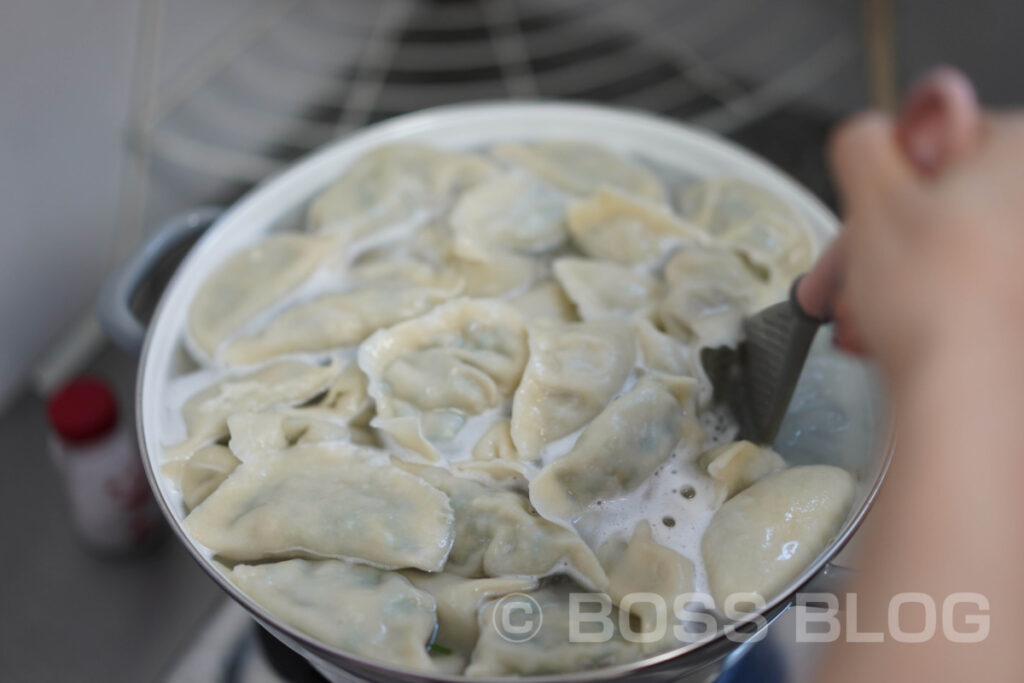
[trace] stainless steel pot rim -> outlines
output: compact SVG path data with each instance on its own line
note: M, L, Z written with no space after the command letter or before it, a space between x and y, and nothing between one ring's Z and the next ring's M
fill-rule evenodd
M672 139L686 138L687 143L715 156L726 157L760 176L789 187L789 194L799 198L802 211L834 235L838 221L822 203L785 173L728 140L659 115L594 104L528 101L524 102L480 102L441 106L399 116L367 127L307 155L288 168L262 182L229 208L182 261L161 297L146 335L140 358L136 391L136 430L147 478L164 515L174 532L202 568L215 582L258 620L330 663L349 663L383 679L396 676L421 681L452 682L470 680L505 681L509 678L472 679L459 675L441 675L389 666L323 645L292 626L285 624L242 592L216 569L212 560L188 537L164 492L164 484L148 449L143 398L146 392L150 354L173 293L177 291L199 255L214 245L223 228L258 202L279 201L292 207L297 205L294 197L288 198L290 180L326 164L341 148L368 148L428 133L441 119L451 126L468 125L495 117L543 120L547 117L575 117ZM778 613L790 603L794 594L823 569L860 526L874 500L891 463L895 439L890 437L881 456L878 474L869 484L860 506L826 549L763 610L762 614ZM721 631L714 637L630 663L582 672L528 677L533 683L553 683L620 679L695 652L719 648L727 636Z

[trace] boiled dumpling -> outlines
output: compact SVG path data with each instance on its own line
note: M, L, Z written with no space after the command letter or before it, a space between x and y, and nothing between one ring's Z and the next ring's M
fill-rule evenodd
M527 144L509 144L496 146L493 151L497 157L524 167L545 181L561 189L576 195L590 195L602 187L611 187L632 195L655 201L664 201L665 193L660 182L652 172L626 161L620 156L594 144L571 141L547 141Z
M444 469L410 464L400 465L447 494L455 516L455 540L444 571L467 577L498 576L544 576L568 571L580 582L592 588L601 588L607 583L607 577L594 554L575 532L561 527L537 516L532 510L526 497L520 493L455 476Z
M243 462L249 462L271 451L283 450L299 445L338 442L344 442L362 445L376 445L364 427L351 425L344 420L328 419L325 414L303 409L284 409L270 412L233 414L228 420L231 437L229 443L230 450Z
M579 611L572 609L570 594L582 592L568 583L562 583L529 593L540 613L528 616L539 620L539 629L534 636L521 642L510 639L496 628L502 617L494 612L502 606L502 601L494 601L485 606L480 618L481 633L466 673L470 677L532 676L586 671L635 661L643 656L640 646L626 641L619 630L619 611L607 604L607 596L589 593ZM572 642L571 637L574 627L572 621L578 613L594 609L594 601L604 600L612 630L611 637L605 638L594 632L596 624L578 623L575 629L582 634L590 634L595 642ZM524 602L519 611L535 608Z
M433 288L401 283L386 284L380 283L348 291L323 294L308 302L293 306L281 312L265 327L254 334L230 341L223 354L225 362L246 364L259 362L273 356L287 353L324 351L355 345L377 330L425 313L438 304L458 294L461 288L461 282L454 281L444 286Z
M492 167L479 157L440 150L422 144L404 143L379 147L360 158L339 178L314 199L309 208L308 221L311 231L337 234L348 245L361 242L361 247L391 242L407 236L446 205L458 192L480 181L492 172Z
M433 669L426 647L433 636L436 624L434 600L429 593L413 587L408 580L398 574L336 560L312 561L293 559L277 563L254 565L238 565L227 572L228 578L259 604L287 623L327 645L357 656L425 671Z
M635 322L636 340L644 367L650 370L671 375L681 375L694 376L694 369L693 354L689 347L659 330L648 319L640 319Z
M852 504L855 492L855 481L845 470L826 465L811 465L790 468L764 478L725 502L715 514L703 537L701 545L712 595L720 609L730 595L756 593L769 601L812 562L840 529Z
M735 345L742 337L742 322L744 317L773 302L769 292L734 252L724 248L691 246L678 251L665 267L665 277L668 291L657 306L658 319L665 330L680 340L702 346Z
M635 321L636 341L643 366L646 370L667 375L680 375L694 377L698 381L695 399L702 410L711 402L713 387L699 356L692 347L657 329L651 321L642 318Z
M214 444L199 449L187 460L183 467L180 487L183 501L186 511L191 511L206 499L227 477L238 466L239 462L230 449L221 445Z
M584 320L593 320L610 317L637 317L647 315L653 307L659 291L659 283L652 277L629 267L611 262L572 258L564 258L554 261L553 269L556 277Z
M452 463L452 471L471 477L484 477L488 480L502 485L525 486L527 473L526 465L519 457L511 438L510 427L510 420L503 418L494 422L472 449L470 459Z
M582 427L602 410L623 385L634 364L636 352L631 328L614 320L582 323L556 324L536 324L529 331L529 362L514 397L512 408L511 437L520 456L526 460L536 459L544 445L568 435Z
M565 221L566 196L527 175L519 173L506 173L489 178L463 193L453 210L450 219L455 238L456 253L472 255L496 249L531 253L547 251L556 248L567 240Z
M615 604L621 607L624 597L639 593L648 593L660 596L666 607L666 612L662 617L662 625L672 628L676 597L694 591L694 567L691 561L673 550L654 541L650 525L646 520L638 523L628 541L620 538L611 539L600 546L597 553L610 578L606 592ZM661 644L656 649L662 649L672 642L669 638L658 639L656 630L659 622L659 617L656 607L648 601L638 601L629 609L641 622L640 631L649 645Z
M759 214L780 216L794 220L798 220L793 211L772 192L756 184L737 178L710 178L684 186L678 194L677 202L680 213L707 230L714 236L726 235L734 228Z
M172 462L186 458L200 445L226 436L228 432L227 418L236 412L261 411L274 406L300 403L325 390L338 374L338 369L334 364L324 366L292 360L275 362L251 373L230 376L195 394L188 399L181 410L188 437L185 441L165 450L165 461Z
M676 217L665 207L643 201L608 188L603 188L590 198L570 204L568 211L569 231L576 246L588 256L629 265L660 262L672 248L688 243L707 243L707 237L700 230Z
M316 403L301 407L302 411L312 413L324 419L344 420L348 423L362 425L368 423L373 407L368 391L368 378L354 362L345 367L327 389L323 398Z
M445 263L464 283L463 291L466 296L483 298L512 296L526 292L542 275L542 270L535 260L519 254L482 251L472 255L447 255Z
M345 444L295 447L283 453L270 453L243 463L200 505L187 516L184 526L196 541L223 557L240 562L285 557L342 558L387 568L413 568L437 572L443 566L454 541L454 517L446 495L419 478L392 467L383 453Z
M372 424L388 433L401 445L431 459L440 457L434 449L455 438L468 418L498 407L512 392L520 379L526 359L526 333L521 316L515 309L500 301L462 299L445 304L425 315L377 332L359 348L359 365L370 378L369 392L376 402L378 415Z
M698 464L714 482L716 495L715 505L719 506L727 500L761 479L785 468L786 464L780 455L768 447L762 447L748 441L738 441L713 448L702 454L698 459Z
M373 404L368 394L368 378L354 362L343 370L327 389L322 398L314 403L308 403L292 408L274 408L272 413L284 415L283 429L291 432L289 440L293 443L316 443L334 440L346 440L360 445L380 446L379 438L368 424L375 413Z
M343 279L357 288L369 286L392 286L398 284L434 289L456 289L459 285L458 278L436 263L407 257L395 257L393 250L389 250L378 257L361 259L347 268Z
M472 453L472 458L478 461L501 460L518 462L519 458L511 437L510 419L500 419L495 422L473 448Z
M520 311L528 324L546 320L557 322L573 322L579 319L572 301L567 297L565 292L556 280L551 279L538 284L528 291L510 300L510 304Z
M530 500L541 515L548 519L569 523L578 517L592 504L599 500L617 498L639 487L671 456L681 439L695 443L702 437L694 415L693 396L697 383L692 378L643 376L632 389L614 400L582 432L572 449L543 468L530 483Z
M411 274L418 277L421 285L428 285L440 275L461 282L463 295L474 297L513 296L527 291L533 283L544 276L544 270L538 261L526 255L502 251L489 247L482 246L457 252L452 230L445 220L434 220L420 228L414 235L400 243L361 254L349 272L350 279L357 282L367 282L365 275L376 281L407 280Z
M268 413L258 412L238 412L228 418L230 437L228 445L232 453L243 462L254 462L264 457L267 453L283 450L295 445L307 425L295 423L283 412ZM344 426L340 427L347 436L347 430Z
M404 236L402 240L376 247L358 250L356 257L348 272L350 278L364 268L372 269L379 265L397 264L403 267L409 263L418 263L420 268L441 266L454 252L454 237L447 214L442 214L418 226L411 235Z
M704 228L721 243L734 247L771 279L785 285L810 267L814 257L814 246L809 230L800 217L774 194L758 185L736 178L717 178L698 182L684 188L679 197L680 212L696 224Z
M417 588L431 595L436 602L438 628L434 643L465 657L469 655L476 643L479 634L478 613L484 601L502 596L537 589L538 580L531 577L466 578L445 572L435 574L413 571L406 571L401 574Z
M193 299L188 316L188 333L206 356L213 356L219 344L235 332L250 318L274 304L304 281L324 259L333 248L331 240L300 234L280 234L269 237L231 257L203 282Z

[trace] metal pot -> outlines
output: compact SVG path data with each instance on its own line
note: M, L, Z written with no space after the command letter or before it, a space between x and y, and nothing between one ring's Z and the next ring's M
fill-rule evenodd
M182 542L211 577L263 625L332 680L411 681L458 681L461 677L412 672L361 659L324 646L276 618L228 581L182 527L183 508L158 467L162 449L158 439L168 381L195 368L183 347L183 332L191 299L204 278L230 254L272 231L300 228L308 201L362 154L384 143L417 141L454 149L480 149L500 141L555 139L589 140L643 158L668 174L703 176L720 174L744 178L768 188L801 214L821 245L837 232L837 220L819 201L784 174L727 141L663 118L593 105L549 103L486 103L441 107L403 116L370 127L329 145L257 187L228 210L202 209L179 217L166 226L112 278L102 296L100 316L112 337L124 347L141 351L137 390L137 430L148 479L166 518ZM784 426L776 447L792 462L821 462L842 465L859 479L858 496L844 527L811 564L761 613L769 623L791 605L798 590L814 581L819 591L837 571L828 563L854 533L872 503L891 458L891 447L880 448L866 435L880 433L880 394L867 367L830 358L842 366L842 376L818 376L843 407L823 409L802 426ZM649 681L712 680L730 655L737 657L743 649L721 633L715 638L626 665L569 675L549 676L533 680L566 681L632 679ZM144 326L131 311L132 298L152 265L171 249L201 233L205 232L184 259L165 290L143 340ZM837 409L848 425L851 439L814 439L814 421L836 419ZM820 359L836 355L826 342L814 351Z

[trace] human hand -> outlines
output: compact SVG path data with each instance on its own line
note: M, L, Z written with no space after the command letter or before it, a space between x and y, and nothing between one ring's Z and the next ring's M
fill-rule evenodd
M964 335L1018 339L1024 332L1024 270L1019 267L1024 245L1024 116L1012 114L981 114L969 82L957 72L945 68L932 74L913 90L896 123L880 113L862 114L843 126L833 140L831 157L845 216L845 230L798 287L797 298L808 313L836 318L840 345L872 354L895 379L938 342Z

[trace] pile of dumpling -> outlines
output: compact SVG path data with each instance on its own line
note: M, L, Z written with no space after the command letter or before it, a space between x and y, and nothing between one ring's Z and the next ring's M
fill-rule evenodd
M616 605L630 592L653 592L672 599L694 589L695 562L703 564L715 601L735 592L757 592L769 599L810 562L843 523L855 488L847 472L827 466L789 467L771 450L740 441L709 449L700 420L713 409L698 349L739 342L742 317L782 297L793 277L809 266L816 247L800 218L771 194L742 180L709 178L671 189L639 162L588 143L557 141L501 145L474 155L413 144L385 146L364 156L310 202L306 231L275 234L229 257L199 288L192 302L184 341L205 384L179 406L185 437L166 447L164 471L181 491L185 530L212 555L228 578L282 621L341 651L401 667L471 676L529 675L582 670L634 661L676 642L634 643L618 634L605 643L569 643L569 592L604 591ZM703 537L701 557L687 557L653 540L650 520L593 548L583 540L574 522L608 502L640 490L667 462L683 458L713 485L716 511ZM515 592L530 593L544 608L544 627L529 643L510 643L494 630L494 599ZM650 617L640 604L631 616L642 627Z

